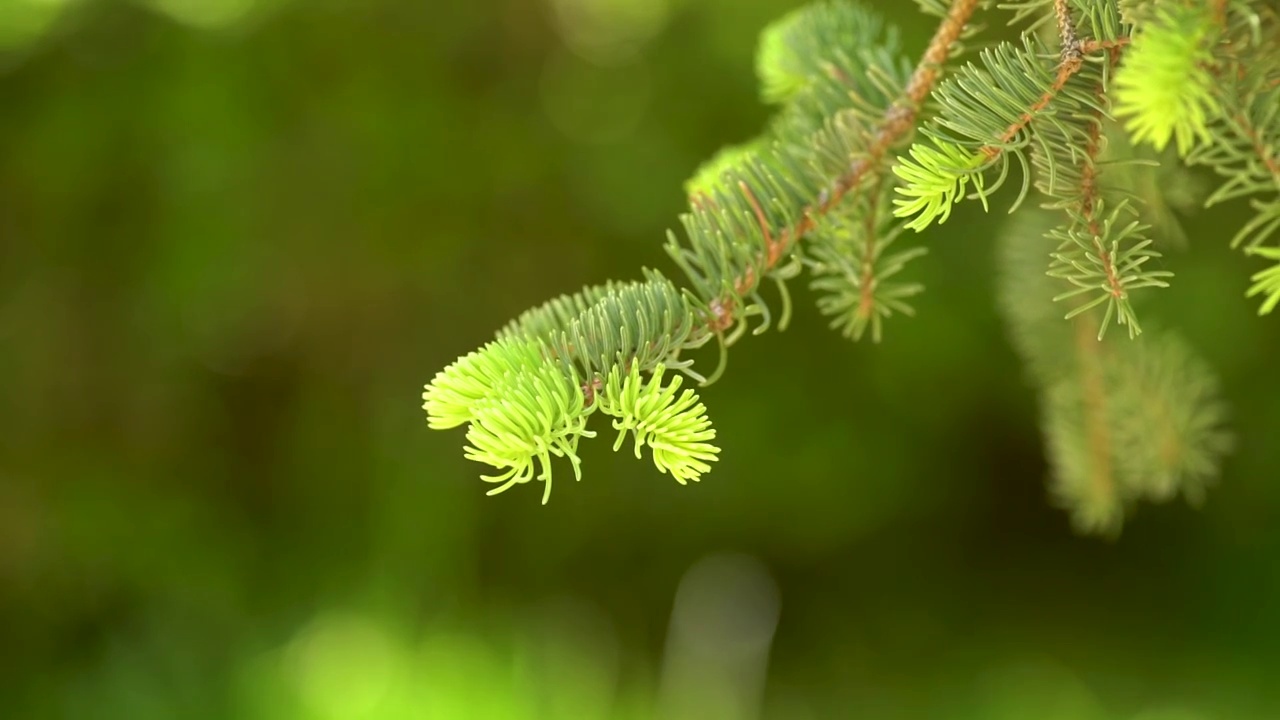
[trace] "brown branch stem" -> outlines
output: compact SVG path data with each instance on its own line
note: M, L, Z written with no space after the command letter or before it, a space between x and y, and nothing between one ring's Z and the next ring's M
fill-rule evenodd
M1095 248L1103 265L1107 279L1109 291L1113 298L1120 299L1124 294L1124 288L1115 270L1114 259L1103 243L1096 211L1099 196L1094 161L1100 151L1101 141L1101 122L1095 122L1091 127L1085 150L1086 157L1082 171L1081 190L1081 212L1084 217Z
M1004 151L1001 145L1005 145L1026 128L1038 113L1048 106L1072 78L1084 67L1084 57L1103 51L1112 53L1128 44L1129 37L1108 41L1090 40L1083 42L1076 40L1074 45L1075 51L1069 52L1064 46L1062 59L1059 64L1054 83L1037 101L1001 134L998 145L985 146L980 150L989 161ZM1070 36L1074 39L1074 30Z
M1080 47L1083 54L1087 55L1092 54L1101 50L1115 50L1129 45L1131 41L1130 37L1127 36L1109 40L1090 39L1081 43Z
M1087 319L1094 313L1088 313L1076 319L1076 344L1082 378L1084 413L1093 489L1098 494L1113 495L1115 486L1113 459L1107 416L1107 393L1103 370L1103 347L1094 337L1092 324ZM1100 195L1098 183L1096 162L1102 147L1102 118L1100 112L1095 112L1086 143L1081 176L1080 210L1103 264L1111 294L1118 299L1124 292L1115 271L1113 259L1102 242L1097 213ZM1121 47L1117 46L1108 50L1112 67L1118 64ZM1101 96L1106 89L1100 84L1096 91Z
M1096 215L1099 197L1097 178L1096 160L1101 150L1102 117L1100 112L1095 112L1086 143L1081 179L1081 212L1085 219L1095 247L1103 264L1112 297L1117 299L1123 297L1124 289L1115 271L1113 258L1102 242L1099 225ZM1120 47L1109 50L1109 63L1114 67L1119 63ZM1104 94L1105 88L1100 85L1095 92L1100 96Z
M738 296L749 294L764 273L775 267L797 241L816 227L818 220L852 192L881 165L887 152L898 140L914 128L918 109L936 84L943 64L978 6L978 0L954 0L948 13L936 30L902 95L885 113L866 152L853 160L844 174L804 209L801 219L792 226L771 233L762 212L754 206L765 237L765 244L760 273L749 272L735 281L735 291ZM719 333L733 323L737 310L734 298L720 298L712 302L715 317L711 318L711 329ZM754 203L754 199L748 192L748 199Z
M1114 456L1109 430L1107 389L1104 374L1104 347L1095 339L1091 318L1095 313L1091 312L1075 319L1075 340L1082 379L1083 399L1083 412L1090 463L1091 485L1094 492L1100 496L1114 496L1115 481ZM1102 242L1097 213L1100 196L1097 174L1096 161L1101 151L1102 137L1101 112L1095 112L1086 143L1081 173L1080 210L1104 267L1111 295L1116 298L1123 296L1123 288L1115 272L1113 258ZM1109 61L1113 67L1118 63L1120 47L1111 48ZM1100 96L1105 90L1100 84L1096 91Z
M1255 152L1276 181L1277 186L1280 190L1280 160L1266 143L1257 128L1243 112L1236 115L1236 122L1241 131L1251 143Z

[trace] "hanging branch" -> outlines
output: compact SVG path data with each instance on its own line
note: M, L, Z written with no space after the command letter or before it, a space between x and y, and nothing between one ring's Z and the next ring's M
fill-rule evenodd
M1042 248L1048 243L1056 263L1042 279L1023 286L1005 279L1004 303L1022 352L1037 370L1034 377L1042 397L1042 422L1052 473L1051 487L1055 501L1070 510L1073 524L1080 531L1113 536L1120 531L1127 509L1137 498L1160 502L1181 493L1195 502L1231 442L1223 429L1224 413L1213 376L1183 342L1172 333L1158 329L1147 343L1104 343L1092 328L1099 326L1097 303L1110 301L1100 323L1104 329L1125 288L1119 278L1123 261L1105 242L1110 215L1102 212L1118 188L1105 184L1101 168L1118 166L1106 157L1104 127L1108 121L1107 82L1121 61L1123 45L1111 48L1108 63L1081 71L1079 80L1091 82L1097 106L1081 117L1069 112L1045 132L1048 147L1059 150L1049 157L1039 147L1033 151L1033 165L1041 171L1037 183L1043 193L1058 200L1045 206L1065 215L1066 222L1039 233L1016 232L1003 242ZM1072 330L1048 334L1042 326L1051 318L1027 315L1027 309L1074 295L1057 292L1054 281L1063 278L1100 290L1098 301L1070 313ZM1039 256L1022 249L1005 251L1006 272L1028 273ZM1070 52L1072 33L1061 32L1064 56ZM1078 266L1086 266L1094 280L1083 282ZM1132 316L1121 315L1121 321L1136 324ZM1055 136L1060 128L1073 135Z

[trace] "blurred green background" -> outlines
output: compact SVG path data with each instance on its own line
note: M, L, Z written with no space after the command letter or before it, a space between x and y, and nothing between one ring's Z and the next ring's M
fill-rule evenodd
M1190 337L1222 374L1238 445L1204 507L1142 506L1115 543L1076 536L1046 497L1036 404L995 307L995 244L1006 215L966 206L926 238L932 252L912 267L928 287L915 318L890 322L882 345L852 344L826 328L801 282L793 328L739 343L724 380L703 392L724 457L702 483L685 488L602 440L583 444L585 479L559 482L547 507L532 486L487 498L458 432L429 432L420 405L421 385L525 308L590 283L637 277L643 265L674 272L660 245L684 205L681 183L721 145L750 138L764 121L751 64L758 31L797 1L677 0L0 0L0 718L979 718L995 720L1192 720L1280 717L1280 443L1280 377L1274 373L1280 325L1242 297L1253 265L1225 245L1248 211L1235 204L1190 219L1191 248L1167 258L1178 277L1152 312ZM911 2L879 2L916 56L933 28Z

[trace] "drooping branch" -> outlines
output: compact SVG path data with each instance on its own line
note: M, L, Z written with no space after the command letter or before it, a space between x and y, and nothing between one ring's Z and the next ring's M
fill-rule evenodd
M1091 487L1098 497L1110 497L1116 493L1113 461L1114 447L1109 431L1108 396L1103 374L1106 362L1103 345L1092 330L1095 325L1081 316L1072 320L1076 325L1074 338L1082 389L1082 417L1086 430ZM1086 225L1103 268L1112 298L1123 297L1124 289L1116 274L1114 259L1103 242L1101 225L1097 216L1101 195L1097 174L1097 163L1102 146L1102 112L1096 109L1091 119L1081 164L1078 210ZM1118 62L1118 49L1112 49L1110 59L1113 66ZM1097 94L1102 96L1106 89L1099 84ZM1063 53L1065 66L1068 49L1064 44Z
M1101 110L1095 109L1092 114L1082 161L1079 211L1084 218L1098 255L1102 262L1109 290L1113 298L1119 299L1124 296L1125 290L1116 272L1114 259L1104 244L1100 224L1097 215L1101 199L1097 176L1097 162L1102 146L1102 124L1104 119ZM1116 46L1108 50L1108 63L1113 70L1119 63L1122 46ZM1100 82L1095 91L1100 101L1104 101L1106 89Z

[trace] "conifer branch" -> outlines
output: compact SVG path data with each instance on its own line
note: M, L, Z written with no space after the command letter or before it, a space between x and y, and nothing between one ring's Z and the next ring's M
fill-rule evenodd
M1092 507L1106 510L1101 515L1093 514L1084 521L1100 528L1114 527L1116 506L1110 499L1117 495L1112 458L1115 454L1109 429L1108 396L1104 375L1103 345L1090 328L1098 325L1083 316L1071 320L1075 324L1074 343L1080 369L1082 393L1082 416L1088 444L1090 479L1088 485L1093 495ZM1101 148L1103 116L1100 110L1096 110L1090 120L1081 166L1080 187L1078 209L1101 261L1112 304L1124 297L1124 290L1115 272L1114 260L1102 242L1102 228L1096 215L1101 202L1097 168ZM1077 42L1072 34L1064 34L1064 66L1069 56L1067 42ZM1058 15L1059 23L1069 25L1069 18L1064 12ZM1111 62L1115 63L1119 53L1112 51ZM1098 86L1097 95L1102 96L1105 88ZM1066 2L1058 1L1065 8Z
M1075 208L1086 228L1102 270L1104 283L1104 297L1108 303L1108 312L1100 324L1099 341L1115 308L1120 308L1120 320L1136 332L1138 328L1136 321L1130 312L1126 317L1123 301L1127 294L1125 284L1117 273L1115 256L1104 244L1105 229L1097 214L1102 202L1098 178L1098 164L1102 141L1102 128L1105 120L1102 108L1105 101L1105 87L1100 81L1095 90L1100 105L1090 113L1080 165L1079 195ZM1108 50L1110 67L1114 68L1119 63L1120 47Z
M1067 0L1054 0L1054 13L1060 40L1057 63L1050 73L1037 61L1042 52L1027 36L1021 49L1006 43L983 55L984 68L969 68L938 90L945 112L924 130L933 140L932 147L918 143L910 149L910 158L902 158L895 172L908 183L897 191L906 197L896 200L898 217L916 216L908 225L919 232L935 221L944 222L970 182L975 185L975 195L986 205L986 198L1004 182L1010 150L1020 159L1024 144L1018 140L1028 134L1035 119L1044 117L1072 81L1088 64L1088 57L1113 52L1127 44L1127 36L1097 37L1082 41L1074 27ZM997 182L988 188L983 177L987 170L999 163L1001 171ZM1020 206L1021 195L1010 211Z
M1228 178L1205 203L1250 196L1257 214L1231 242L1275 264L1253 276L1248 296L1262 295L1262 313L1280 306L1280 248L1262 245L1280 223L1280 82L1280 11L1261 1L1016 0L999 6L1032 21L1018 42L997 43L962 68L943 70L973 29L970 19L988 0L916 0L921 9L942 19L917 63L901 54L895 30L853 0L820 0L773 23L762 35L756 62L762 100L779 108L760 137L720 151L686 183L689 209L679 217L684 233L668 232L667 253L689 280L686 288L647 268L641 280L588 287L529 310L498 331L496 339L440 371L422 394L430 428L468 427L465 457L497 467L492 494L537 479L549 498L552 458L566 457L580 478L578 447L593 413L610 417L621 447L629 433L637 456L647 447L656 468L682 484L699 480L719 457L713 428L695 391L680 385L686 377L705 387L725 372L727 351L755 322L754 335L774 326L775 314L760 295L767 279L777 286L782 307L775 324L785 328L792 312L786 282L809 268L819 310L848 337L880 339L883 318L914 313L907 301L923 286L895 278L925 247L888 251L904 231L946 221L953 205L967 196L983 202L1005 183L1014 160L1021 164L1023 185L1009 212L1017 211L1032 186L1042 198L1039 210L1022 211L1054 222L1006 247L1002 306L1043 400L1042 424L1057 494L1082 532L1113 532L1134 499L1163 500L1180 491L1192 499L1217 472L1228 444L1214 375L1173 333L1158 328L1143 341L1130 295L1138 289L1168 286L1145 217L1170 226L1176 196L1161 196L1151 157L1136 153L1140 144L1213 169ZM713 341L720 361L710 373L696 371L689 353ZM1048 47L1034 29L1055 23L1058 47ZM1128 326L1129 341L1103 338L1110 323ZM1083 298L1064 318L1055 302ZM937 113L921 119L926 100ZM1129 149L1116 157L1112 140Z
M1069 36L1072 46L1063 46L1062 55L1054 82L1028 110L1014 123L1008 126L1001 134L997 144L984 146L979 150L988 160L992 160L1002 152L1014 138L1028 126L1036 116L1046 108L1061 92L1067 84L1083 66L1084 58L1086 54L1085 46L1075 40L1073 31ZM1088 46L1094 51L1102 49L1101 44Z
M764 256L759 265L766 271L772 270L800 239L817 228L822 217L838 206L845 196L857 190L866 177L882 165L889 150L904 136L914 129L919 108L929 95L938 79L941 66L946 62L952 46L959 38L979 4L979 0L954 0L948 13L936 30L914 71L902 95L885 114L864 155L853 160L845 173L837 178L829 189L824 189L814 201L803 209L799 223L772 234L756 200L744 183L739 185L754 208L766 238ZM734 296L723 296L712 303L713 311L709 326L712 332L721 332L734 323L736 309ZM760 282L760 274L753 271L736 278L733 292L739 297L749 294Z

